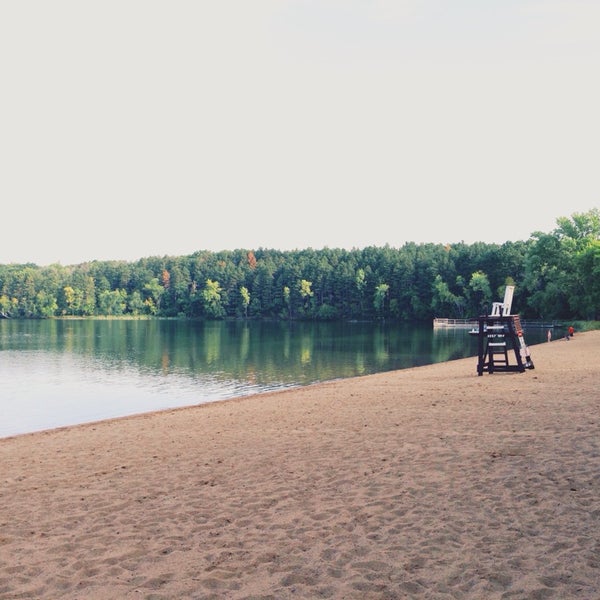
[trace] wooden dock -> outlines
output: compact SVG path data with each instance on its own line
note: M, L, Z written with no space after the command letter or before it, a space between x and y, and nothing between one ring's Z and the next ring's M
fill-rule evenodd
M440 318L434 318L433 323L433 328L472 328L478 326L478 319L462 319Z
M478 328L478 318L472 318L456 319L448 318L433 318L433 329L444 328ZM543 328L550 329L564 326L563 324L556 321L549 322L541 320L521 320L521 325L525 328Z

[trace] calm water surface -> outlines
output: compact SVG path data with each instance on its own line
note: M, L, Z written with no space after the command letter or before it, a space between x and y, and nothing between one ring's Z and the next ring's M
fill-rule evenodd
M431 326L363 323L316 323L194 322L155 320L64 320L21 321L0 319L0 437L156 410L197 404L239 396L474 356L473 373L476 377L477 340L464 329L434 331ZM545 340L545 332L533 330L526 333L529 346Z

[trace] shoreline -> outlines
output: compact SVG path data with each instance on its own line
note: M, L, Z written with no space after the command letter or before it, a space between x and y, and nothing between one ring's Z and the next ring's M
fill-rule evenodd
M476 375L477 357L242 397L0 438L1 479L0 498L0 600L20 598L198 598L240 599L276 598L413 599L600 598L600 477L600 354L600 330L530 347L535 370Z

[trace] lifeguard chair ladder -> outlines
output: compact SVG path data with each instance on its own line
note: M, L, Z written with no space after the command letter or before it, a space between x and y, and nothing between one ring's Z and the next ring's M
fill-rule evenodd
M486 371L491 374L495 372L505 372L509 371L524 372L526 368L533 370L534 366L525 343L519 315L511 315L511 310L514 286L506 286L504 301L493 303L491 314L478 317L478 358L477 373L481 376ZM509 358L510 351L514 353L515 363L511 364Z

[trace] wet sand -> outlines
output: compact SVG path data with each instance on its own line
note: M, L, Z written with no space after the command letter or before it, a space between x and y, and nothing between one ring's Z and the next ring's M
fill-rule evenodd
M298 598L371 599L599 599L600 589L600 332L592 332L531 347L534 371L476 375L476 358L338 381L293 390L1 439L0 443L0 599L279 599Z

